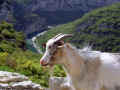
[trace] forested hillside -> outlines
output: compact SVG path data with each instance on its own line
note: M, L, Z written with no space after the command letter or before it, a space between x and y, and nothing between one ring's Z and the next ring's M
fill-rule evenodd
M37 42L39 42L39 46L43 46L41 45L46 42L49 39L55 35L59 33L72 33L74 35L73 38L70 39L73 44L80 48L87 44L91 45L93 48L93 49L97 50L113 52L119 52L120 50L120 3L119 3L111 6L95 10L83 16L82 18L70 23L59 26L54 28L50 30L42 36L37 39Z

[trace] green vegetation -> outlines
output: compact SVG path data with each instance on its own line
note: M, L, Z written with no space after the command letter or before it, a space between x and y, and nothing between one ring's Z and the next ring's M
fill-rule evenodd
M11 54L7 53L3 52L5 53L0 53L0 70L13 72L17 72L25 75L29 77L30 79L31 80L37 83L39 83L44 86L46 86L49 84L47 83L49 76L48 69L42 69L42 68L39 63L40 55L37 54L32 52L28 51L23 52L22 50L16 50L15 52Z
M17 72L25 75L29 77L29 79L36 83L40 84L45 87L49 86L48 85L48 80L50 75L49 74L49 69L47 67L43 69L40 65L40 63L39 61L42 55L41 55L37 53L31 52L33 51L28 50L25 48L26 46L23 33L19 32L16 32L13 27L12 24L6 23L8 22L4 22L0 24L0 70L4 71ZM65 73L61 67L61 66L58 65L57 67L56 65L53 75L58 76L65 76Z
M24 40L25 38L22 32L16 32L14 29L12 24L5 22L4 22L0 24L0 52L6 52L11 53L15 50L21 48L21 49L25 49L25 41Z
M40 66L39 62L41 55L40 55L36 53L34 53L30 51L24 51L24 53L21 49L15 51L11 54L5 52L1 52L0 55L0 70L4 71L17 72L25 75L29 77L29 79L36 83L40 84L45 87L48 87L48 82L50 75L49 69L48 67L44 67L44 68ZM56 65L54 71L53 75L56 76L60 77L59 76L63 77L65 76L65 72L64 71L61 67L62 66Z
M56 27L50 30L42 36L39 37L36 42L38 42L40 47L43 43L44 43L49 39L59 33L72 33L74 35L73 38L70 39L73 44L80 48L84 46L84 44L88 44L92 45L94 49L103 51L114 52L120 51L120 3L118 3L111 6L106 7L95 10L83 16L82 18L70 23L59 26Z

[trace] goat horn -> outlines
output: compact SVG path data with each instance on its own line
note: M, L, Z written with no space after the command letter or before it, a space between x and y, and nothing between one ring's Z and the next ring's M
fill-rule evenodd
M74 36L71 34L61 34L54 40L57 41L58 41L64 38Z
M53 38L55 39L61 35L63 34L61 33L60 33L54 37Z

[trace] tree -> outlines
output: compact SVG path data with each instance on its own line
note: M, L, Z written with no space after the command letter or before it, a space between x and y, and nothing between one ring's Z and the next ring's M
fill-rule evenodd
M21 32L16 32L14 29L13 25L9 23L5 22L2 22L0 25L0 51L7 52L11 53L12 52L18 48L25 49L25 37L23 33Z

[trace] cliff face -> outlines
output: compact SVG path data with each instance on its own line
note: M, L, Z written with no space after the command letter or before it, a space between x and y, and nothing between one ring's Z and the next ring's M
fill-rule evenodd
M11 4L8 5L7 6L5 2L3 5L0 5L2 7L0 10L0 21L1 23L4 19L5 20L14 24L15 28L19 31L23 31L27 36L27 37L31 37L37 33L40 32L41 32L48 28L46 27L49 25L54 25L66 23L72 21L81 17L85 13L97 8L109 5L120 1L120 0L4 0L7 1ZM8 8L9 6L9 10Z
M34 5L32 5L32 9L35 10L40 9L38 10L42 9L40 10L51 11L58 11L56 10L70 11L77 10L88 11L93 9L99 7L112 4L113 3L120 1L120 0L35 0L30 2Z

